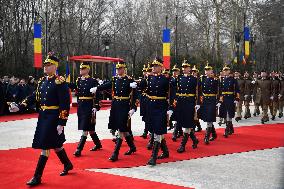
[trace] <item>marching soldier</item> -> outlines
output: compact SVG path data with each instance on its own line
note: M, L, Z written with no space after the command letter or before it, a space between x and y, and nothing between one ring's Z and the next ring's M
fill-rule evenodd
M284 75L281 74L281 72L279 72L280 89L279 96L278 94L279 104L279 116L277 117L281 118L283 117L283 113L284 99Z
M275 120L275 119L277 112L279 104L279 99L278 95L279 95L280 84L279 80L276 76L276 72L274 71L271 72L272 88L271 102L270 106L269 106L272 117L271 119L274 120Z
M68 118L70 106L70 99L68 87L67 83L65 81L64 77L55 75L56 70L59 62L58 58L50 54L47 58L44 63L44 72L47 76L40 79L36 90L33 94L25 99L19 106L14 103L10 104L10 111L15 112L21 110L23 110L27 107L32 105L37 102L40 104L40 108L38 120L32 146L35 149L41 149L42 151L40 156L38 162L34 175L32 179L25 184L32 186L37 185L41 183L41 178L47 161L50 153L50 149L54 149L57 155L61 162L64 166L64 170L60 174L60 176L64 176L68 174L68 171L72 170L73 166L66 153L63 147L63 143L65 142L64 127L66 124Z
M250 108L250 103L252 100L252 91L253 93L252 87L253 89L252 81L249 76L249 73L246 71L244 74L244 93L243 91L244 97L245 113L244 118L246 119L251 117Z
M258 73L256 72L253 73L253 78L251 84L252 82L252 88L253 92L252 93L252 97L254 104L254 111L253 115L255 116L260 114L259 105L256 101L257 89L256 83L259 78L258 77Z
M182 153L185 151L185 147L189 137L190 137L193 143L192 146L193 149L197 148L197 146L198 142L199 142L194 133L195 125L194 118L195 112L195 108L197 109L201 106L197 105L198 93L198 79L192 75L190 74L191 66L185 59L182 65L183 74L178 76L175 83L173 83L174 88L173 89L174 93L173 95L176 101L176 108L177 122L180 127L184 128L184 133L182 141L179 148L177 150L178 153Z
M93 88L90 91L93 93L99 92L103 90L107 90L112 89L112 101L109 120L109 129L118 130L118 133L116 141L116 145L113 153L109 160L114 162L118 160L119 151L124 137L130 149L124 155L130 155L136 151L136 147L134 143L133 138L130 133L131 120L131 116L133 115L137 108L137 92L136 90L137 84L130 76L126 75L126 65L123 61L116 64L117 76L112 77L112 80L109 82Z
M220 88L220 99L221 105L219 109L220 113L220 116L226 120L226 126L224 134L225 139L226 138L230 135L234 133L234 128L232 122L232 118L234 118L235 114L235 104L237 104L240 98L240 92L237 80L232 76L230 72L231 72L230 68L226 64L223 68L224 76L223 82L221 83Z
M261 120L262 124L263 124L268 121L269 121L268 112L268 106L270 105L272 98L272 80L269 79L265 70L262 70L261 73L261 79L257 80L255 84L257 89L256 102L257 104L261 105L262 109L262 116Z
M235 74L235 79L237 80L240 91L240 100L238 101L236 111L237 111L237 115L235 119L237 122L241 120L242 116L242 105L245 100L244 96L245 86L245 81L241 76L240 72L236 71Z
M171 106L169 106L168 98L171 93L169 95L170 85L170 79L161 74L162 69L163 65L163 61L157 57L152 63L153 71L153 75L149 76L144 84L145 84L146 91L148 99L147 107L147 118L149 122L150 129L154 138L154 142L151 157L147 164L150 165L156 165L157 158L160 159L169 158L169 153L165 138L164 136L167 132L167 126L171 116L173 112ZM162 153L158 158L158 154L160 147L162 151Z
M99 86L97 80L91 77L90 77L89 73L90 71L90 67L89 63L81 63L80 68L80 74L81 76L77 78L76 82L74 85L70 84L70 88L78 90L77 91L77 96L78 108L77 112L78 118L78 130L83 130L82 135L77 147L76 152L75 150L74 154L76 157L80 157L86 141L88 134L89 133L95 145L90 151L96 151L102 148L102 146L97 134L96 135L95 128L95 122L96 112L100 109L99 102L98 98L94 98L94 96L90 91L91 88Z
M141 91L140 102L140 116L142 116L142 121L145 122L145 117L146 113L145 114L146 108L146 95L143 89L139 90ZM144 65L143 68L142 73L143 71L143 78L141 80L142 83L146 80L147 76L147 69L148 69L146 65ZM140 136L145 139L146 139L148 134L148 128L146 126L146 122L145 125L145 126L143 134Z
M198 128L195 130L195 132L199 132L202 131L201 125L199 120L200 114L200 109L196 111L194 117L195 126ZM194 65L191 71L193 76L197 78L199 80L200 80L199 75L198 77L199 71L196 67L195 65Z
M173 127L174 129L172 139L175 142L181 135L182 137L183 130L182 132L182 128L181 126L177 124L176 112L176 108L174 106L173 109L173 115L171 117L170 121L169 125L170 123L170 128ZM177 78L180 74L180 70L175 64L173 68L172 67L173 75L171 78L171 83L176 83ZM171 123L174 122L174 125Z
M222 69L220 72L219 79L218 83L219 81L219 85L223 82L224 76ZM225 124L225 120L221 117L220 116L218 113L219 121L218 123L220 127L222 124Z
M219 87L218 79L214 77L213 76L213 68L210 64L206 63L208 64L205 67L205 75L204 75L200 77L200 102L201 106L200 110L201 114L201 119L205 122L207 122L207 126L204 140L205 144L209 144L209 141L214 141L217 137L217 135L213 122L216 122L216 118L217 114L216 107L220 107L219 103L217 104L218 93ZM210 137L211 133L212 135L211 139Z

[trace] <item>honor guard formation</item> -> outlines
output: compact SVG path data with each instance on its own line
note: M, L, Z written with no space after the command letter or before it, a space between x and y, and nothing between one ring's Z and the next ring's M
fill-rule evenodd
M223 136L218 136L228 138L235 132L232 120L238 121L256 116L262 112L260 123L265 124L269 119L268 111L270 111L272 121L283 116L284 96L284 77L282 73L273 71L269 74L264 69L259 73L250 73L246 71L242 74L237 71L233 72L229 65L225 65L218 76L214 68L208 61L203 68L199 68L185 59L181 62L181 69L175 64L171 70L164 69L163 60L157 57L151 62L145 64L142 71L143 75L138 81L126 74L126 62L120 62L116 63L116 76L112 77L110 81L104 83L100 83L89 75L90 69L90 63L84 62L80 64L80 75L74 83L67 83L64 77L56 75L56 70L60 61L54 54L50 53L44 62L44 70L45 76L40 79L34 92L21 102L11 102L9 108L11 112L23 111L36 103L40 105L37 125L33 141L32 148L41 149L41 153L33 177L26 184L32 186L40 184L42 175L51 150L53 148L64 167L59 176L64 176L76 166L76 162L71 163L63 147L65 140L64 128L68 118L70 107L70 89L76 90L78 107L77 111L78 121L78 128L82 133L81 137L73 155L79 158L84 151L84 146L89 135L95 145L90 150L96 152L104 147L96 131L96 115L100 109L100 103L103 91L110 90L112 97L108 128L115 137L113 145L113 151L107 161L118 162L121 146L124 140L130 148L123 155L131 155L140 150L136 147L131 128L131 118L140 106L140 114L142 118L144 131L141 137L149 141L146 147L149 151L149 161L144 163L154 167L159 159L169 158L171 154L167 146L181 138L179 147L175 150L179 153L185 153L187 142L191 145L193 150L198 150L198 143L208 144L218 140L214 124L218 121L219 125L225 124L225 130ZM200 120L208 124L203 138L197 138L195 133L202 130ZM169 130L173 130L171 141L166 141L165 135ZM250 112L250 103L254 103L254 111ZM203 74L199 69L205 70Z

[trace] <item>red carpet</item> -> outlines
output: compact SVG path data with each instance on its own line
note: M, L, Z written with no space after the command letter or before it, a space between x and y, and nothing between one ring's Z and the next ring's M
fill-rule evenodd
M0 122L3 122L14 121L27 119L36 118L38 117L38 113L32 113L30 114L14 114L2 116L0 116ZM70 114L78 113L77 112L77 107L71 107L70 110ZM101 110L106 110L110 108L111 107L105 107L101 108Z
M66 144L65 148L71 159L75 167L71 177L62 178L56 175L62 168L62 166L53 151L48 161L44 179L47 183L42 186L56 187L69 186L72 188L77 188L85 181L84 187L88 187L88 182L92 182L92 187L96 187L103 186L108 188L123 187L120 183L121 179L127 182L135 183L135 188L144 188L153 187L152 182L144 181L137 179L126 178L98 173L83 171L83 169L92 168L132 167L145 165L152 153L145 148L147 140L136 136L135 141L138 151L136 154L129 156L122 155L128 149L125 142L124 142L120 152L119 161L114 163L107 161L114 147L114 143L110 140L102 140L103 150L95 152L88 151L93 146L92 142L87 142L85 149L82 153L82 157L76 159L72 154L78 144ZM270 124L244 127L235 128L235 134L226 139L222 136L224 129L217 129L218 137L216 141L212 142L207 147L203 142L204 133L198 133L197 135L200 141L198 148L193 150L191 147L191 141L189 141L185 153L179 155L176 151L181 141L176 142L172 142L168 134L167 141L170 152L170 158L157 162L170 162L227 154L244 152L256 150L260 150L284 146L284 124ZM33 173L40 152L29 148L21 148L23 149L5 150L0 150L0 167L2 168L0 174L0 185L6 188L19 188ZM162 185L157 188L171 188L176 186ZM76 181L73 185L70 181L76 179ZM64 179L67 183L62 184ZM114 186L110 185L114 182Z

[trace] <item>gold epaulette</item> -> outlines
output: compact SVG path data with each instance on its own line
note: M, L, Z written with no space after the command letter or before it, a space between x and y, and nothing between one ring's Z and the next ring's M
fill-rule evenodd
M61 84L65 82L65 78L62 76L57 76L55 80L56 85L57 84Z

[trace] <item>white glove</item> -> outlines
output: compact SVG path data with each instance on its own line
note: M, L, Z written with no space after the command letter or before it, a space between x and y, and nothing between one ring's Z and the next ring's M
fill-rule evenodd
M133 113L134 115L135 109L131 109L128 114L129 114L130 117L132 117Z
M254 95L251 95L251 98L254 98Z
M275 98L272 96L269 98L272 100Z
M130 87L132 88L136 88L137 87L137 83L136 82L132 82L131 84L130 82Z
M250 83L255 84L256 81L254 80Z
M244 98L247 99L248 97L248 95L244 95Z
M97 110L98 109L94 108L92 110L93 114L96 114Z
M235 104L238 104L238 101L234 101Z
M170 119L173 113L173 111L172 110L168 110L167 113L167 114L169 117Z
M19 110L19 109L18 105L14 102L12 102L11 104L10 102L9 111L12 112L18 112Z
M61 135L64 129L64 127L60 125L58 125L57 128L58 135Z
M197 112L200 108L200 105L196 105L195 108Z
M102 85L103 84L103 80L99 80L98 84L99 82L99 85Z
M94 87L90 89L90 92L94 94L96 93L97 87Z
M222 103L217 103L216 107L217 106L219 109L221 105L221 104Z
M279 100L282 96L280 93L278 96Z

